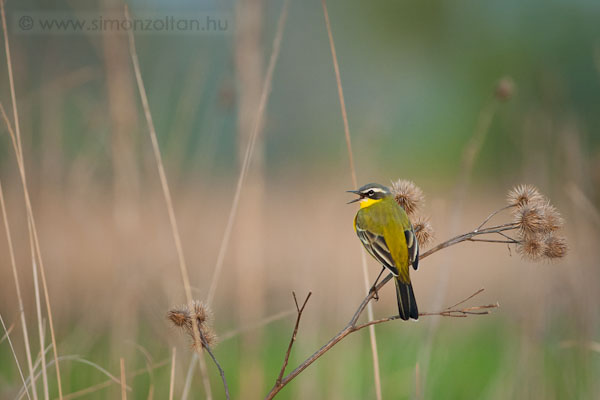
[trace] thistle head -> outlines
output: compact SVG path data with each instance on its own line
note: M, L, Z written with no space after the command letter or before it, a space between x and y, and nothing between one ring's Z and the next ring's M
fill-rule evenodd
M513 188L508 194L507 199L509 206L521 207L525 205L531 205L540 203L544 201L544 198L534 186L526 184L522 185L519 185Z
M511 190L507 197L509 206L514 207L514 222L519 230L517 250L524 258L535 261L543 259L555 259L564 257L567 252L566 238L555 234L562 228L564 222L559 212L533 185L519 185Z
M413 224L413 228L420 248L423 248L430 243L433 239L434 235L434 231L432 226L428 218L418 217Z
M534 261L538 261L542 259L546 250L546 246L544 241L540 237L536 235L532 235L524 238L522 240L517 246L517 250L521 256L529 260Z
M424 203L424 197L423 192L414 182L400 179L392 183L391 191L394 198L399 205L403 207L406 212L409 216L414 216L416 212Z
M523 236L532 236L544 231L546 224L545 218L540 207L535 205L526 204L518 208L515 214L514 223L517 224Z
M550 259L554 259L563 258L566 254L568 249L566 240L564 237L552 234L550 234L545 237L544 241L545 247L544 252L544 256Z

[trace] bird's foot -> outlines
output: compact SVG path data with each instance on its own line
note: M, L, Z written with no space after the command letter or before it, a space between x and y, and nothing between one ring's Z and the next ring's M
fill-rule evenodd
M373 294L373 299L378 302L379 298L378 292L376 286L372 286L370 290Z

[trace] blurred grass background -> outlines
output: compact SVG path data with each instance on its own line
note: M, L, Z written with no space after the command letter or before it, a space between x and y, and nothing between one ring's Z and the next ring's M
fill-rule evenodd
M501 77L510 76L517 87L511 100L497 103L491 126L472 173L459 231L469 231L504 203L505 192L517 183L533 183L549 196L565 217L570 254L557 263L527 263L501 245L466 243L431 256L412 277L421 311L433 311L443 267L449 269L444 305L451 305L483 286L487 289L474 303L500 303L501 308L491 316L449 319L422 318L418 324L390 323L376 327L384 398L598 398L599 289L600 119L600 4L591 0L481 3L431 2L370 2L328 1L348 111L359 182L387 182L400 177L414 180L427 194L427 211L440 241L449 237L461 156L483 110L494 102L494 90ZM135 344L143 346L155 364L169 359L172 346L177 348L175 397L180 399L191 354L187 339L170 327L165 318L168 307L185 302L175 251L124 34L23 34L14 29L11 13L56 11L73 16L101 10L121 12L120 1L53 2L52 6L25 0L6 4L26 166L45 264L60 356L77 354L119 376L119 358L124 356L128 373L145 368L146 357ZM264 122L213 307L216 331L222 335L294 307L290 292L312 293L289 364L291 369L343 327L364 295L359 244L350 225L356 208L345 205L352 185L329 47L320 2L292 2ZM137 50L174 200L195 297L206 298L233 195L241 159L254 117L282 1L242 1L237 2L129 2L132 13L187 14L218 10L229 17L231 29L223 34L136 34ZM278 374L293 325L293 315L267 325L244 331L215 347L235 398L262 398ZM364 330L343 341L283 390L279 398L363 399L375 397L368 333ZM5 126L0 131L0 174L7 202L33 352L39 351L26 219L17 167ZM4 230L0 234L0 313L8 324L16 323L12 335L22 367L26 369L16 296ZM129 379L131 398L165 397L169 393L169 364ZM60 363L65 395L107 380L98 370L75 361ZM7 341L0 344L0 398L13 399L22 385ZM376 317L395 312L394 291L387 287L375 307ZM11 115L6 63L0 62L0 100ZM113 384L81 398L119 398L120 386ZM209 363L214 398L223 398L218 374ZM197 372L188 398L205 398ZM54 370L49 371L52 399L57 396ZM372 280L380 270L369 260Z

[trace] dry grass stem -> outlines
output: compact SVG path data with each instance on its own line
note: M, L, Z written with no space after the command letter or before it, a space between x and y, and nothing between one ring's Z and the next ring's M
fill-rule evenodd
M30 243L38 259L42 284L48 317L52 343L54 360L56 364L57 383L59 399L62 399L62 388L58 358L58 350L57 348L50 301L45 272L37 231L27 185L21 139L18 112L12 67L12 62L8 37L4 4L4 0L0 0L0 11L2 19L2 25L5 41L5 50L7 61L7 67L11 92L11 98L13 109L13 113L15 128L13 133L10 123L3 112L9 132L13 141L24 193L24 197L28 219L28 228L30 232L30 238L33 238L33 243ZM46 396L48 391L47 383L44 387ZM42 323L38 315L38 324ZM34 399L38 396L34 392ZM35 260L32 261L35 269Z
M38 319L38 333L40 344L40 355L42 371L42 377L44 392L44 398L47 400L49 399L48 383L46 361L46 356L42 351L45 347L44 333L40 294L36 258L33 245L31 248L32 272L34 287L36 312ZM29 229L30 243L33 243L33 240L31 231ZM35 391L35 386L32 386L32 390Z
M354 190L358 188L357 176L354 161L347 113L341 80L339 65L327 7L325 0L322 0L322 6L328 37L334 70L344 128L344 133L346 142L350 168ZM373 361L375 390L377 400L382 400L381 381L380 375L379 360L377 348L376 334L374 328L370 328L369 332L371 349ZM365 252L361 251L361 261L364 285L367 293L370 289L370 285ZM368 304L367 311L369 318L373 318L373 309L371 304Z
M23 373L10 337L10 333L5 324L3 319L1 315L0 316L0 321L4 330L15 361L19 373L25 389L28 398L31 400L31 399Z
M256 329L264 326L271 323L282 319L294 314L296 310L289 309L291 310L284 311L265 318L261 320L251 324L246 325L234 330L229 331L219 335L219 340L221 343L225 341L233 338L242 333Z
M6 330L4 335L0 338L0 345L5 339L6 341L12 331L16 325L16 322L13 322Z
M216 291L217 286L222 270L225 256L229 243L233 227L233 223L238 209L241 192L248 170L255 145L257 137L261 129L267 103L271 90L273 75L276 64L279 57L284 28L287 18L290 0L285 0L280 14L274 39L271 53L259 101L256 117L244 155L240 172L237 183L236 188L226 226L219 250L216 263L213 277L211 281L207 298L208 304L212 304Z
M123 400L127 400L127 387L126 382L125 363L124 358L120 357L120 366L121 380L120 378L121 384L121 399Z
M574 204L579 208L587 213L595 223L596 225L600 226L600 212L594 203L583 191L578 185L573 182L569 182L565 187L564 190Z
M565 348L582 347L591 351L598 353L600 353L600 343L596 341L585 341L583 342L575 340L564 340L559 343L559 347L561 348Z
M13 276L14 279L19 309L20 318L25 349L28 368L30 377L34 381L33 377L34 373L27 325L25 316L24 307L17 270L11 232L7 214L2 185L0 181L0 204L7 238L9 254ZM4 110L0 103L0 109L6 121L7 119ZM34 399L37 399L37 394L34 389ZM35 387L35 383L31 386Z
M212 390L210 382L208 375L208 369L204 357L203 353L199 352L197 358L198 356L198 363L201 373L202 380L204 389L205 390L206 400L212 400Z
M108 379L108 380L75 392L64 395L63 400L70 400L91 394L110 386L115 383L113 379ZM128 378L133 378L141 375L148 372L147 368L142 368L128 374ZM170 362L171 358L167 358L151 366L152 370L159 368L166 365ZM120 385L120 380L116 382Z
M171 368L170 375L169 396L169 400L173 400L174 389L175 369L176 353L176 349L174 346L172 349Z
M109 378L110 381L116 384L120 385L122 384L121 380L113 375L108 371L106 369L95 363L86 359L84 359L77 355L69 355L65 356L60 356L58 361L71 361L81 363L92 367L104 375ZM23 387L15 399L20 400L25 393L24 387ZM54 359L47 364L47 367L51 367L55 365ZM39 366L41 357L36 362L34 370ZM49 346L45 349L44 354L49 351L51 346ZM27 378L26 383L28 385L30 385L30 380L31 379ZM35 377L38 378L41 374L41 372L38 372ZM127 386L127 390L131 392L131 388Z
M158 143L157 136L145 88L141 74L138 55L137 54L133 32L131 29L128 33L130 53L137 84L142 104L152 146L153 152L166 205L173 237L179 262L180 271L188 304L193 302L192 292L186 263L176 218L172 199L163 162L162 157ZM199 333L195 324L191 324L194 332L195 342L199 342ZM131 20L128 7L124 6L125 19ZM211 392L207 391L207 398ZM204 370L200 372L204 375ZM206 377L202 377L207 381Z
M186 298L189 304L193 300L189 276L181 242L171 195L157 138L155 127L149 105L147 96L140 69L139 62L135 46L135 41L132 30L128 31L130 53L137 84L151 142L154 156L158 171L161 185L166 204L173 237L178 257L181 276L183 281ZM131 20L127 6L125 6L125 19Z
M182 400L187 400L191 386L193 374L197 361L198 363L198 358L197 353L194 353L191 360L187 370L186 377L182 394L181 399Z

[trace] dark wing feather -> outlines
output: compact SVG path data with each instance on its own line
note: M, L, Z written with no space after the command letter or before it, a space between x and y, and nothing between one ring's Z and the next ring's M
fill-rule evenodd
M412 265L415 270L419 269L418 268L419 254L419 248L415 233L412 228L404 231L407 245L408 249L409 261Z
M357 226L356 229L357 234L363 245L369 253L385 267L391 271L393 275L398 276L398 270L394 263L394 262L386 242L383 236L375 234L369 231L361 229Z

